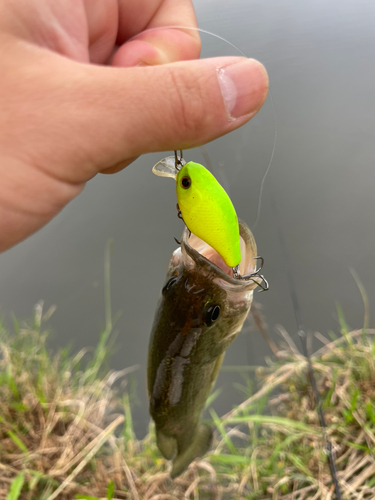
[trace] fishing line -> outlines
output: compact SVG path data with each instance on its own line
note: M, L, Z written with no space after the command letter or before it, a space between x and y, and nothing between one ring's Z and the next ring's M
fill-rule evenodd
M316 408L319 418L321 428L322 428L325 441L325 451L329 464L332 481L334 485L337 500L342 500L340 489L337 476L337 471L332 449L332 445L327 434L328 427L325 418L315 376L310 354L307 344L307 336L302 322L300 306L292 273L290 268L289 255L287 251L283 233L281 228L281 224L278 216L278 212L276 207L275 194L273 189L271 202L277 229L279 242L285 269L287 277L288 285L299 336L301 340L303 354L307 361L308 373L315 400Z
M252 225L252 229L255 229L258 224L260 218L260 214L262 203L262 199L264 188L265 181L268 175L273 159L276 147L277 131L276 111L274 102L270 89L269 94L271 102L274 120L274 132L273 145L269 162L261 181L258 201L256 218L254 224ZM224 42L239 52L243 56L248 59L248 57L241 49L231 42L221 36L206 30L200 28L194 27L189 27L177 25L171 25L169 26L164 26L160 27L150 28L146 30L141 33L134 36L126 42L127 43L134 40L143 34L148 32L162 30L167 29L171 29L188 30L195 31L209 35ZM204 159L205 157L203 153Z
M264 187L265 181L270 169L273 159L276 147L277 133L277 124L275 104L272 96L271 91L269 91L270 99L273 111L274 121L274 137L273 146L269 163L263 177L261 182L258 203L257 212L257 216L252 228L253 230L257 227L260 217L262 198Z

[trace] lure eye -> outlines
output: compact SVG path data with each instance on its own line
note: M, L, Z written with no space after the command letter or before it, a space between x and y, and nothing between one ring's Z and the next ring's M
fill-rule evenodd
M188 189L191 185L191 181L190 177L189 177L186 176L181 179L181 185L184 189Z
M220 309L221 311L220 305L212 305L207 308L207 309L205 317L205 325L210 326L219 318L220 314Z
M178 277L176 276L172 276L165 284L162 290L162 294L164 294L170 290L178 280Z

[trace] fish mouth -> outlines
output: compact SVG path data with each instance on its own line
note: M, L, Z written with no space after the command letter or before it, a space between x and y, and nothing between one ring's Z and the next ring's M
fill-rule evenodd
M185 264L190 266L195 264L214 276L219 278L232 285L241 285L246 288L254 289L257 285L257 281L241 281L233 277L233 268L229 267L218 253L209 245L190 231L185 226L181 241L181 253L184 258L186 254ZM251 231L244 221L239 220L240 243L241 253L241 261L239 265L239 270L241 275L245 275L253 273L256 269L257 261L257 249L255 241Z

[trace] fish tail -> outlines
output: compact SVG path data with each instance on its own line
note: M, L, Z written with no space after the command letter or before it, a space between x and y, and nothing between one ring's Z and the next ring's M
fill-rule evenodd
M173 463L171 474L171 478L174 478L180 475L188 466L193 460L204 455L209 449L211 445L212 441L213 431L211 427L207 424L199 423L196 433L194 434L194 438L190 445L183 452L178 454Z

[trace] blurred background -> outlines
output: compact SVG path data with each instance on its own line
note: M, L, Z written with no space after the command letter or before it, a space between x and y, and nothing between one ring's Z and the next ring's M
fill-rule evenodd
M259 252L265 259L264 273L270 283L270 291L254 296L260 304L271 335L278 341L275 325L282 324L299 344L272 204L275 200L307 331L339 332L335 302L341 303L349 326L359 329L363 323L363 303L349 268L358 273L372 305L375 297L374 232L375 201L374 190L375 124L374 101L375 75L375 2L359 0L269 1L237 0L195 0L199 27L226 38L251 57L261 60L268 70L276 114L277 145L271 168L265 183L259 222L254 229L261 183L271 156L275 132L274 110L269 98L260 113L245 127L204 146L212 162L214 173L230 194L239 216L253 228ZM72 343L74 350L95 345L104 326L104 297L103 270L105 246L110 237L114 240L111 267L112 310L121 313L115 327L117 333L116 348L111 360L111 368L119 369L136 364L137 402L134 407L135 429L141 438L149 421L145 378L148 341L155 310L169 259L176 246L173 238L181 235L183 224L176 216L173 180L154 177L150 171L155 162L172 152L145 155L116 176L99 176L88 183L83 193L46 227L23 243L0 255L0 310L10 324L12 311L18 318L30 317L35 303L43 298L46 309L55 303L58 308L48 323L54 332L53 345L57 347ZM228 350L224 365L254 365L264 363L264 357L271 353L263 338L245 325L244 330ZM219 416L244 399L243 395L233 389L233 383L240 380L237 374L222 372L215 386L223 389L214 406ZM202 57L240 55L237 51L213 36L202 34ZM204 163L201 149L184 152L186 159Z

